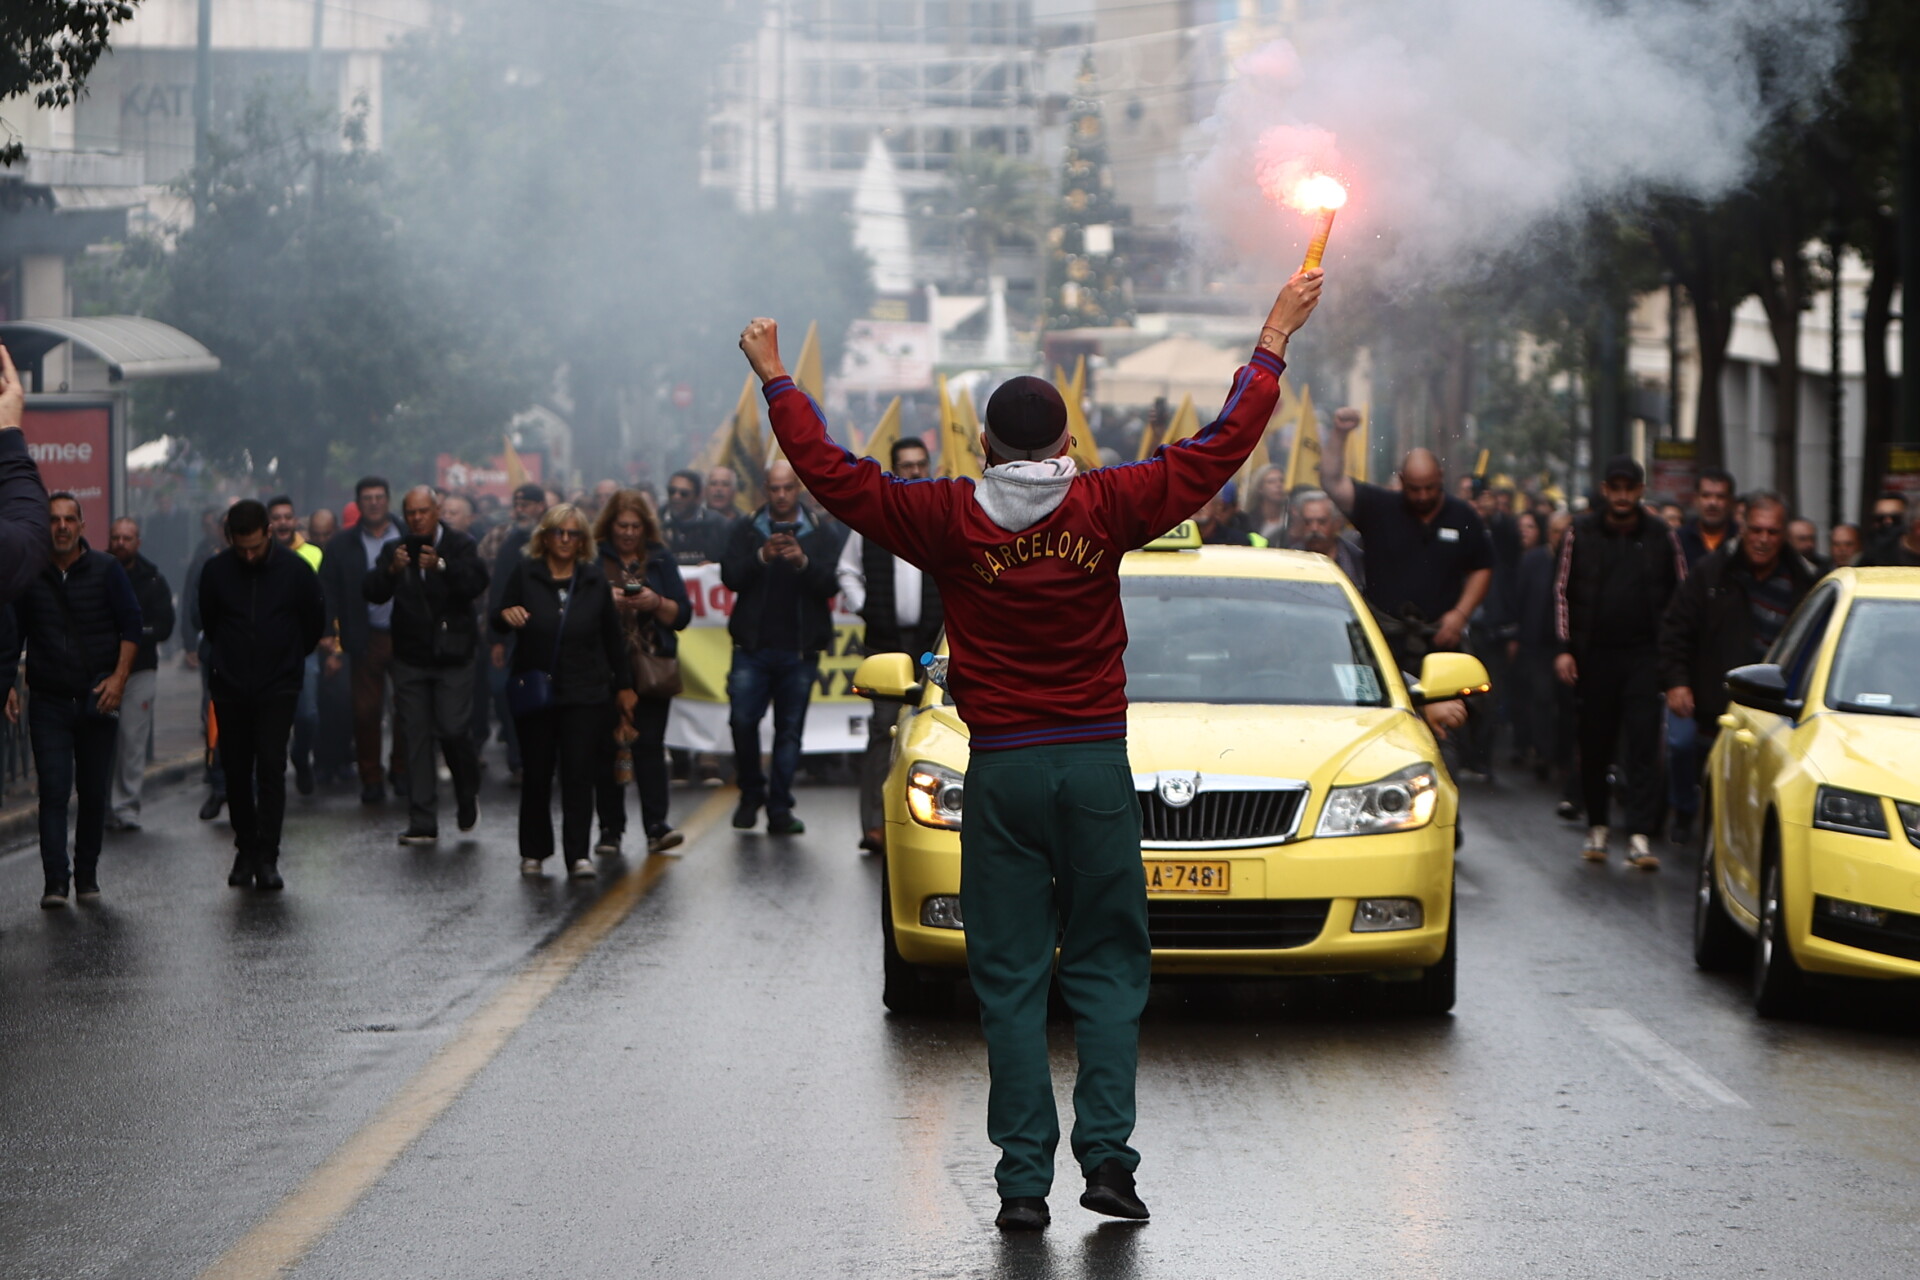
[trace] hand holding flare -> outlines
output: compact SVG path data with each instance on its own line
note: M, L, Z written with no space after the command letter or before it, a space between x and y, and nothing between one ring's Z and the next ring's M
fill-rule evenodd
M1328 174L1316 173L1297 182L1285 197L1286 202L1302 212L1318 214L1318 219L1301 270L1310 270L1320 267L1336 212L1347 202L1347 192L1340 182Z

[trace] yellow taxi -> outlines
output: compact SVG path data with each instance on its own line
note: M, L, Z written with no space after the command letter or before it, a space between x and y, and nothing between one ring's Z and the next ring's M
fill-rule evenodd
M1701 968L1720 969L1751 963L1754 1002L1763 1016L1786 1016L1801 1006L1808 973L1861 978L1920 978L1920 687L1920 569L1838 569L1816 585L1783 629L1764 663L1738 668L1726 677L1731 702L1705 766L1705 842L1695 901L1694 951Z
M1445 1013L1455 997L1454 851L1457 792L1418 706L1487 689L1485 667L1467 654L1432 654L1409 689L1354 585L1328 558L1308 553L1200 544L1196 528L1187 524L1121 562L1121 588L1128 628L1129 750L1140 802L1154 971L1159 974L1282 975L1369 974L1394 983L1386 999L1416 1012ZM868 656L854 676L856 693L903 699L887 786L881 921L885 961L884 1003L894 1011L915 1011L943 997L966 966L966 942L959 894L969 730L935 679L922 683L908 654Z

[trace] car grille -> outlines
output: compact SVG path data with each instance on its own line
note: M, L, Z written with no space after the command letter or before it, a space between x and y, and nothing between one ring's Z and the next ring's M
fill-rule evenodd
M1148 920L1151 944L1156 949L1185 950L1271 950L1301 947L1314 941L1322 931L1331 905L1331 899L1198 901L1149 899Z
M1241 842L1249 843L1276 842L1290 837L1295 831L1307 793L1303 787L1273 790L1203 790L1186 806L1177 808L1167 804L1156 790L1139 792L1143 815L1142 843L1152 846L1202 846Z
M1920 960L1920 915L1888 910L1886 924L1878 927L1861 923L1835 919L1819 909L1817 902L1810 929L1814 936L1859 949L1909 960Z

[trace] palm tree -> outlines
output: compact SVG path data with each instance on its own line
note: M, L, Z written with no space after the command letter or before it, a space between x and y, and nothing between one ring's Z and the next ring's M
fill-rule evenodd
M967 250L971 261L979 265L983 278L998 275L998 254L1001 243L1012 240L1032 243L1041 209L1039 185L1044 172L1040 167L998 151L968 150L956 154L948 171L948 185L941 202L944 211L954 220L956 242Z

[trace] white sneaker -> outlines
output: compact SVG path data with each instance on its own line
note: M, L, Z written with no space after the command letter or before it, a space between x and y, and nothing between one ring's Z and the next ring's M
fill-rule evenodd
M1590 829L1583 851L1583 857L1590 861L1605 861L1608 855L1609 828L1604 825L1594 825Z
M542 860L531 858L521 858L520 869L523 876L536 877L544 876L544 866Z
M1629 852L1626 860L1627 866L1646 871L1658 870L1660 865L1659 858L1651 852L1648 837L1643 834L1635 834L1630 837Z
M583 858L569 865L568 870L569 879L580 880L593 879L597 877L597 870L590 858Z

